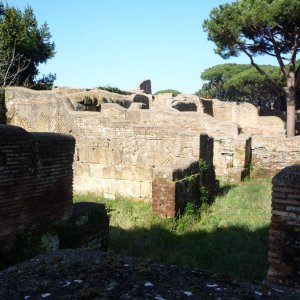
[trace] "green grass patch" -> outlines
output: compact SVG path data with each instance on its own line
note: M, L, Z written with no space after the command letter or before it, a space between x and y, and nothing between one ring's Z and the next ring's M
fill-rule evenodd
M131 256L146 257L159 261L180 265L187 265L210 271L227 275L238 278L253 280L262 280L265 276L268 268L267 257L268 230L271 214L271 179L249 180L238 185L222 184L221 194L211 206L205 205L198 209L189 204L181 218L177 220L157 217L152 214L151 203L135 202L122 198L114 200L108 200L96 195L75 196L75 201L92 201L105 203L110 215L110 251Z

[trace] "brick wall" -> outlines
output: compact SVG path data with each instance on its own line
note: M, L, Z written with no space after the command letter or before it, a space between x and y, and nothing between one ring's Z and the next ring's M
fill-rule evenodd
M272 181L273 186L272 201L272 218L269 233L269 247L268 258L270 266L267 277L269 282L282 284L300 287L300 244L299 246L300 237L300 165L295 165L284 169L275 176Z
M19 127L14 126L0 125L0 235L0 239L6 239L17 231L21 230L27 225L32 223L39 222L47 218L54 221L63 221L68 219L72 212L72 166L75 141L71 136L49 133L35 133L31 134Z

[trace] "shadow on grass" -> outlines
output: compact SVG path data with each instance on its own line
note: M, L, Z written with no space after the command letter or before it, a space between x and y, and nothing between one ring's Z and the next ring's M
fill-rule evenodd
M241 227L236 227L220 228L211 232L198 231L186 233L181 235L175 234L159 226L155 225L148 230L136 228L137 229L126 230L114 227L110 227L110 250L114 252L132 256L142 257L172 264L196 267L200 269L230 276L236 278L262 281L266 275L268 266L267 259L268 227L264 227L253 232Z
M227 183L219 187L218 194L218 196L224 196L232 189L238 186L235 184Z

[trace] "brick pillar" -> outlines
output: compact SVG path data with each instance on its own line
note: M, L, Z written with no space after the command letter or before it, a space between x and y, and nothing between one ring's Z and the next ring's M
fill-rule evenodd
M272 217L269 234L269 250L268 254L269 268L267 278L270 283L282 284L296 287L300 287L300 165L296 165L294 166L288 167L279 172L272 180L273 187L272 200Z
M175 182L172 182L172 180L163 179L159 177L155 178L152 184L152 203L153 213L162 216L169 217L173 217L176 215L175 192Z
M153 182L152 183L152 205L154 213L161 216L172 217L177 217L182 213L187 202L194 202L195 204L199 204L199 197L200 199L199 188L200 177L199 170L199 162L192 158L187 158L185 159L178 159L168 166L155 169Z

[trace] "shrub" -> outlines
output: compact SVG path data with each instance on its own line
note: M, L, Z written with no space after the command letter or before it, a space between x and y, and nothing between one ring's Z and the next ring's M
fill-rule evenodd
M176 96L182 93L177 90L169 89L165 89L167 90L161 90L157 91L154 95L162 94L167 93L171 93L174 98Z
M53 86L54 82L56 79L56 74L49 73L48 75L43 75L41 79L36 80L32 88L36 90L51 90Z
M107 85L104 86L99 86L98 89L105 90L109 92L116 93L124 95L126 95L131 94L125 91L120 90L118 87Z

